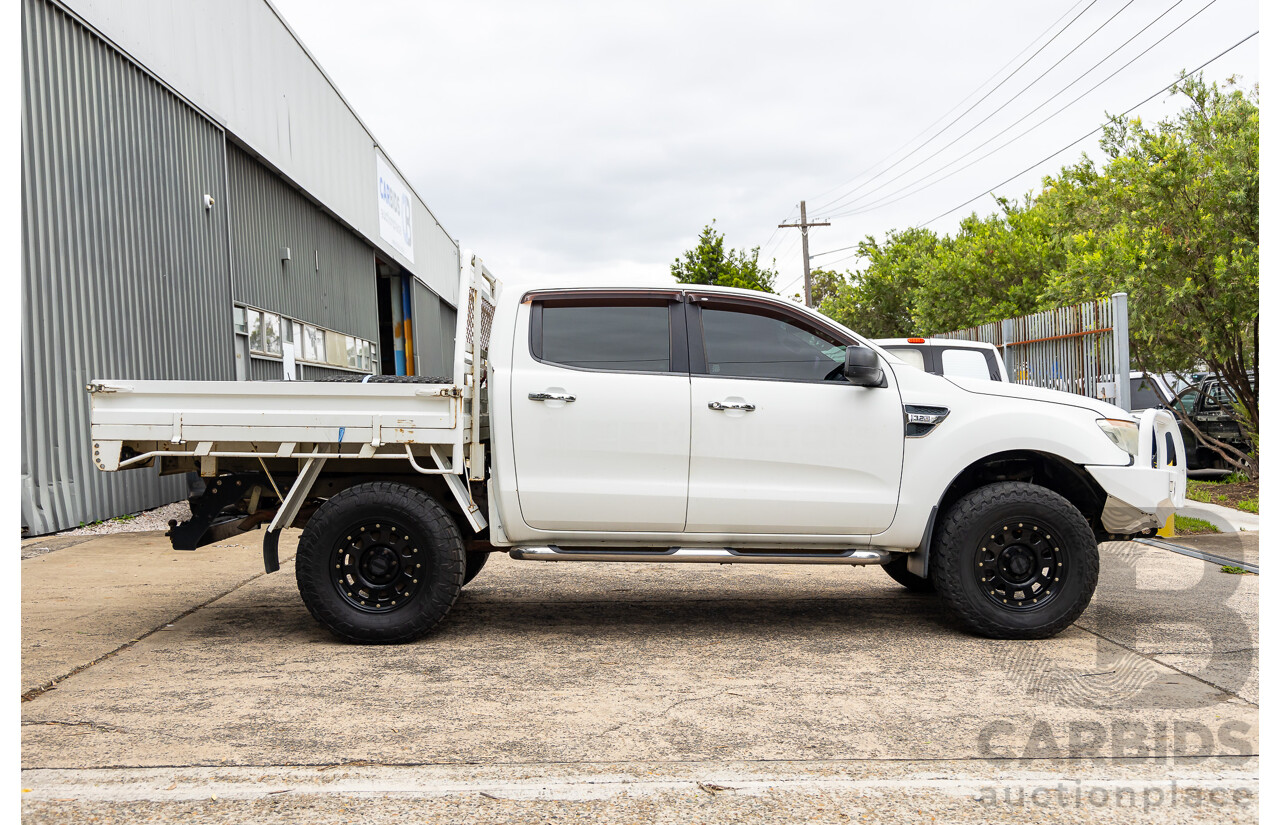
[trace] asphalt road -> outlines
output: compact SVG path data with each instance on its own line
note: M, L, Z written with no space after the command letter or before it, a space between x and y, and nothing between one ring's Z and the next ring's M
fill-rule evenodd
M298 597L289 561L278 574L261 575L259 533L190 553L173 552L159 533L92 538L23 560L23 816L27 822L400 822L620 822L931 821L1248 822L1258 819L1257 577L1230 575L1199 561L1134 544L1104 544L1101 586L1084 618L1057 639L1038 642L992 642L953 630L933 597L907 593L876 568L541 563L496 557L464 592L446 625L428 639L401 648L340 645L314 623Z

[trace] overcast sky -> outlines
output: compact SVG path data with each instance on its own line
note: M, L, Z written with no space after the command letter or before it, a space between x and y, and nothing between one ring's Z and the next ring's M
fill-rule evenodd
M714 217L732 247L762 246L763 259L777 259L779 291L800 288L799 231L774 229L808 200L810 220L852 212L811 231L811 254L855 244L864 236L923 223L984 192L1138 102L1258 29L1258 5L1250 0L1003 0L899 3L853 2L426 2L272 0L448 231L509 281L567 277L636 282L669 281L669 265ZM1238 74L1249 87L1259 79L1256 37L1205 68L1208 80ZM1012 197L1037 189L1041 178L1098 146L1096 135L994 191ZM1059 110L1135 57L1135 61L1043 125L934 186L911 192L962 167ZM970 211L993 212L990 196L929 224L948 233ZM1149 122L1175 113L1177 104L1165 94L1135 111ZM814 259L841 270L859 263L844 252ZM1166 40L1137 55L1196 14Z

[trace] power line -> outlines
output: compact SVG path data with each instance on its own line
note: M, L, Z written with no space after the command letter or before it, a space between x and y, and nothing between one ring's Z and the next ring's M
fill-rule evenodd
M856 248L858 244L835 249L813 254L810 259L838 252Z
M1015 69L995 86L935 134L910 152L845 195L821 206L817 209L824 209L855 193L916 153L944 133L999 89L1068 29L1098 1L1091 0L1088 5Z
M779 226L775 226L775 227L767 240L759 248L763 251L760 253L764 255L764 251L778 234ZM777 222L780 223L790 220L795 207L794 207L782 218Z
M857 180L907 147L960 107L1017 60L1021 56L1080 5L1085 0L1077 0L1077 2L1041 32L1019 52L982 82L950 109L945 112L915 135L873 164L841 183L819 193L816 197L822 197ZM819 208L824 208L832 201L828 201ZM790 218L789 212L786 219Z
M866 198L913 171L939 155L972 133L1017 99L1083 46L1132 4L1135 0L1129 0L1124 5L1033 80L998 107L946 144L889 180L843 204L841 208L848 207ZM848 200L852 193L839 200ZM1173 6L1177 5L1183 0L1178 0ZM831 204L832 209L837 204Z
M1015 142L1063 112L1110 80L1193 20L1218 0L1211 0L1206 5L1097 83L1034 125L969 163L938 179L911 191L907 190L963 160L990 144L992 140L987 140L953 160L873 202L856 207L848 211L834 214L831 218L845 217L867 213L899 201L925 190L961 172ZM1085 72L1033 109L1007 127L1005 131L1019 124L1087 76L1117 53L1121 49L1183 1L1179 1Z
M860 257L862 257L857 253L851 255L845 256L829 263L828 266L833 266L844 261Z
M953 208L949 209L918 225L914 228L921 228L966 206L1032 170L1102 130L1106 124L1104 123L1021 171ZM1198 72L1257 35L1259 31L1255 31L1186 74L1192 75ZM1174 87L1182 80L1179 78L1143 100L1110 119L1109 122L1119 119Z
M776 256L785 259L794 249L799 242L799 236L792 236L791 240L781 252Z

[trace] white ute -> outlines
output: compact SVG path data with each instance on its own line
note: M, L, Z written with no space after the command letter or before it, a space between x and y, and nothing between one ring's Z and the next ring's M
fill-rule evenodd
M169 531L174 547L186 550L265 523L264 558L268 572L278 569L277 542L282 528L303 527L294 565L301 594L312 615L338 637L354 642L408 642L436 627L492 551L507 551L515 560L879 565L908 589L937 592L951 615L970 631L995 638L1040 638L1059 633L1087 607L1098 577L1097 541L1153 532L1185 498L1184 446L1172 414L1151 408L1138 417L1085 397L995 381L942 377L908 367L854 331L772 294L706 287L505 290L478 259L466 254L452 380L373 377L366 382L216 382L97 380L91 383L94 462L106 472L154 465L162 473L200 473L206 492L192 499L193 518Z

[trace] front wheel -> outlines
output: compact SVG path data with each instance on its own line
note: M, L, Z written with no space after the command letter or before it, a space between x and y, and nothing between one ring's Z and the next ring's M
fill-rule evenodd
M302 598L313 617L340 639L357 643L402 643L412 641L434 628L449 611L461 591L466 565L465 550L457 525L447 511L423 491L403 484L376 482L353 486L328 499L309 520L298 545L295 573Z
M1098 581L1099 559L1095 537L1083 515L1065 497L1045 488L1021 482L1002 482L978 488L959 499L943 517L934 547L932 578L948 612L970 631L983 636L1002 639L1033 639L1053 637L1074 622L1088 605Z

